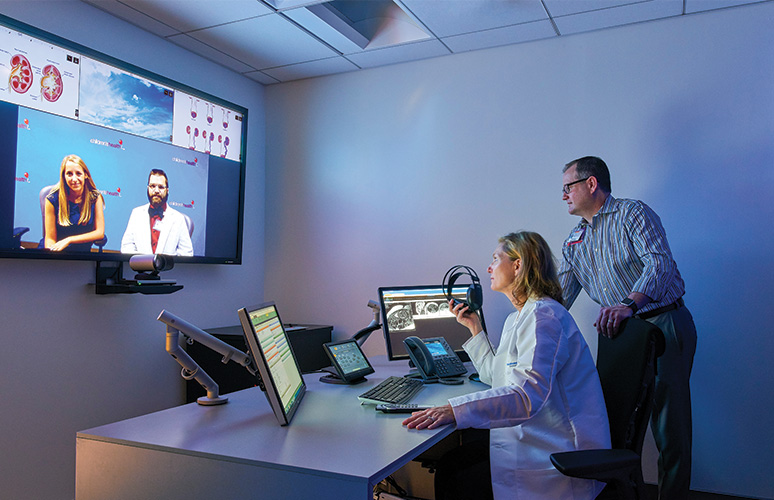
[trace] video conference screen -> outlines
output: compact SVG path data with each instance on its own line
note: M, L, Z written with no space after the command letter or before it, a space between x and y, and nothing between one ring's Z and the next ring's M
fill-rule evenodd
M66 42L28 27L35 35L15 28L20 24L0 15L0 115L0 146L5 153L0 172L0 256L124 260L134 253L160 253L176 255L192 262L238 263L241 259L242 217L244 194L245 109L163 79L157 75L126 70L115 61L105 62L87 48L66 46ZM84 199L101 199L91 204L89 221L78 220L78 216L55 227L56 236L87 233L101 216L104 227L104 239L57 250L50 244L58 240L49 234L45 239L47 207L57 218L62 205L58 192L65 193L70 215L83 211ZM82 186L68 183L72 169L91 179ZM165 197L154 198L149 185L163 186ZM97 195L80 196L80 189L96 191ZM102 214L98 214L94 204L102 203Z

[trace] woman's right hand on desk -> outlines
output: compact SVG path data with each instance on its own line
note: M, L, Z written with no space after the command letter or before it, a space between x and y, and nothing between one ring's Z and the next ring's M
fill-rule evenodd
M67 237L54 243L51 245L50 250L55 251L61 251L68 247L71 241L71 238Z
M419 430L426 429L432 429L452 423L456 423L456 421L451 405L446 405L441 407L436 407L412 413L411 417L404 420L403 425L410 429L415 429Z

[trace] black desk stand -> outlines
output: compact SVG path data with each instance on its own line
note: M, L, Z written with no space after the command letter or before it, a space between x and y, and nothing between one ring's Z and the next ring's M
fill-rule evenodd
M330 367L322 368L320 371L329 373L327 375L323 375L319 380L324 383L332 384L345 385L356 385L367 381L366 377L362 377L348 381L343 380L336 371L334 367Z

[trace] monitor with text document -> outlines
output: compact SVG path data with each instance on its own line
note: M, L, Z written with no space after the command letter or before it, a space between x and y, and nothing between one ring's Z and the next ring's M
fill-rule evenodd
M280 425L288 425L296 412L306 391L305 383L288 337L285 331L275 304L270 302L256 306L240 309L238 313L247 345L261 379L261 383L269 403Z

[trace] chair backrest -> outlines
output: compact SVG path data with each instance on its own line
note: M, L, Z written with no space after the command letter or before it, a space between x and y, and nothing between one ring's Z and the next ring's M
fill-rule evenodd
M621 333L613 339L599 335L597 366L606 404L610 426L612 445L613 449L629 449L641 455L643 439L647 429L652 407L652 398L656 369L655 360L664 351L664 337L660 329L647 321L637 318L630 318L623 323Z
M55 187L57 187L57 184L53 184L42 188L39 194L39 199L41 212L42 224L42 241L45 241L45 204L46 198Z
M194 231L194 223L191 217L186 214L183 214L189 234L189 238L190 236L191 238Z

